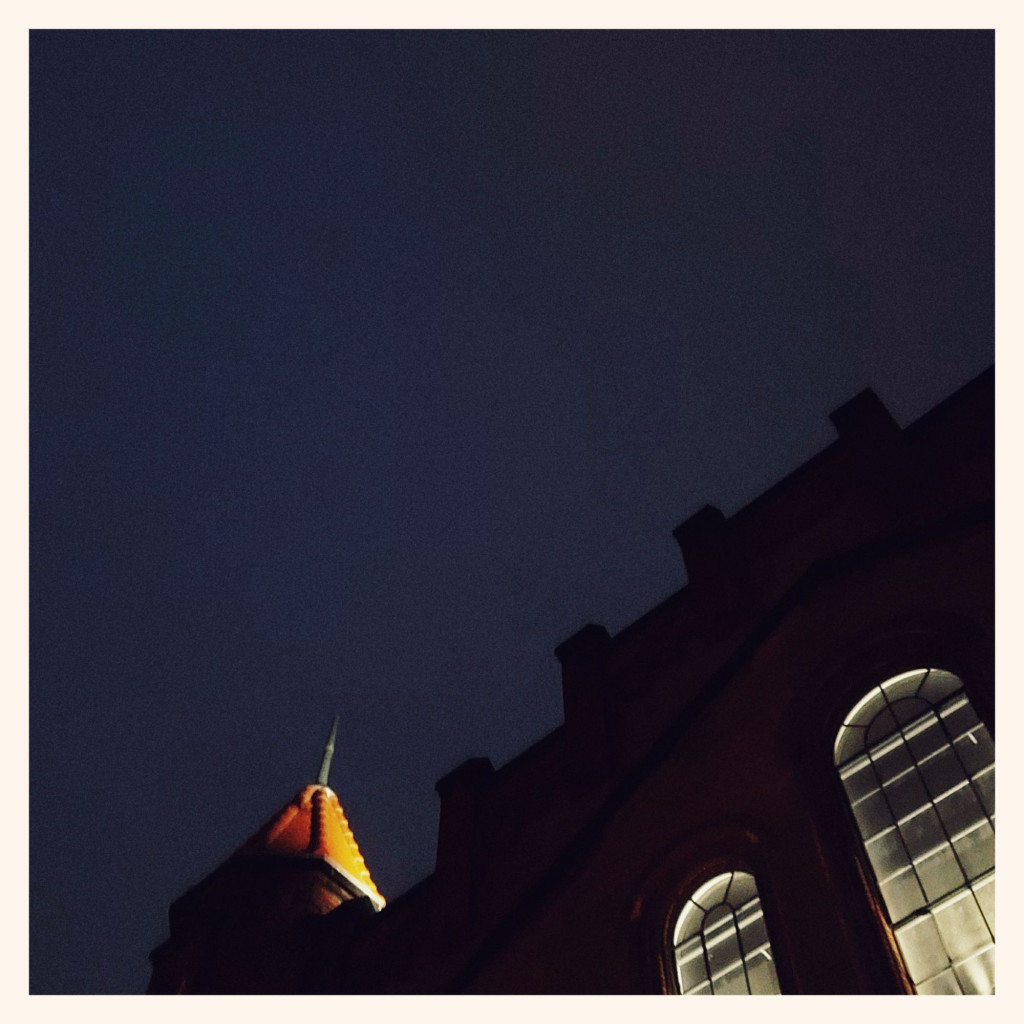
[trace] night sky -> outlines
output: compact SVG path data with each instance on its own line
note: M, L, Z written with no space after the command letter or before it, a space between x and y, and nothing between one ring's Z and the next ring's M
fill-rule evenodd
M986 32L90 32L35 32L31 39L31 568L31 991L127 994L145 989L149 950L166 937L169 902L213 869L316 773L332 714L341 714L332 779L378 888L393 899L432 870L438 807L433 782L470 755L504 763L562 721L556 645L590 620L616 632L686 583L672 528L708 501L730 514L834 439L828 412L870 385L905 426L993 362L993 34Z

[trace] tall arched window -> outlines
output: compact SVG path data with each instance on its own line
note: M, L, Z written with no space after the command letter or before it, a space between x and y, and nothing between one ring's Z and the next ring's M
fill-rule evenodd
M994 989L994 753L992 737L975 712L957 675L935 669L918 669L892 678L874 688L853 707L837 736L833 755L915 991L924 994L992 993Z
M687 902L677 922L674 938L674 948L680 991L684 994L706 995L719 994L779 994L779 988L760 902L753 876L737 870L719 875L702 885Z

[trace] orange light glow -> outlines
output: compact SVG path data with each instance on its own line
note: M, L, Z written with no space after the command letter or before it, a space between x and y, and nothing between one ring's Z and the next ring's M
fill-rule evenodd
M323 859L350 879L372 899L379 909L385 901L375 886L336 794L328 786L311 784L302 790L246 843L238 852L318 857Z

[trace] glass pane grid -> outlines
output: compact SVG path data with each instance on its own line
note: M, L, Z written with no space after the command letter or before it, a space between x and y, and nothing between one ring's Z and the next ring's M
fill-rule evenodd
M717 877L697 890L680 916L675 953L680 990L685 994L776 994L779 989L760 903L752 875L738 872ZM709 893L720 901L700 908L696 902L698 898L707 898ZM686 934L695 920L699 921L695 934ZM739 906L727 901L730 896L743 901ZM700 917L695 917L694 908L699 909Z
M880 745L886 758L879 757L874 749L867 752L883 782L882 791L889 814L883 813L879 800L859 802L853 809L872 864L881 883L899 875L905 859L885 819L896 818L899 838L914 869L919 886L929 900L940 898L991 867L992 832L988 817L960 759L951 750L947 741L945 747L925 756L920 762L914 756L908 769L895 756L891 738ZM971 729L982 729L962 694L950 705ZM915 891L909 899L893 899L890 885L885 894L893 920L900 920L896 910L905 912L917 902ZM912 723L907 732L930 726L930 721ZM920 775L929 780L928 792L920 785ZM892 769L891 778L886 778L885 767ZM934 719L930 711L922 719ZM938 765L942 772L931 771Z
M990 872L987 878L938 901L896 930L896 936L915 989L922 994L985 994L994 992L994 931L983 908L992 906L991 891L994 886L994 873Z
M916 695L908 692L910 672L883 686L856 705L860 749L844 741L842 729L835 745L837 759L841 750L857 749L857 754L837 767L915 988L922 993L974 993L994 991L994 752L990 734L978 718L955 675L933 671L921 677ZM916 704L922 709L930 699L937 705L902 725Z

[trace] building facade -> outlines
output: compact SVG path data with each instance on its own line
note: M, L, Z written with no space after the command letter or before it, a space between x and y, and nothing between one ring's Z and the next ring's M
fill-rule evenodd
M153 953L152 992L493 993L969 993L994 991L994 371L989 370L903 431L870 390L833 412L836 441L729 519L708 505L675 530L689 576L686 586L615 636L589 624L555 649L562 666L564 724L496 772L487 759L470 759L436 783L441 802L435 871L384 907L327 781L308 787L219 869L173 904L169 939Z

